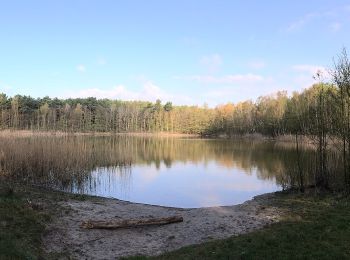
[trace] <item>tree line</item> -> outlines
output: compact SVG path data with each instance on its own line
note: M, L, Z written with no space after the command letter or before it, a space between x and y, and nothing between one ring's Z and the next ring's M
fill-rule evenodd
M335 85L327 83L318 83L300 93L295 92L289 97L286 91L280 91L271 95L259 97L256 102L250 100L234 104L230 103L212 108L204 106L175 106L170 102L163 104L159 99L155 103L140 101L127 101L90 98L62 99L45 97L35 99L29 96L17 95L9 98L6 94L0 93L0 129L37 130L49 130L73 132L113 132L117 133L134 132L164 132L207 135L223 135L228 136L259 133L270 136L276 136L296 133L314 135L321 125L332 127L326 130L344 136L345 132L339 132L340 123L345 124L340 117L347 115L347 100L340 97L348 93L339 91ZM343 99L343 103L338 101Z
M301 92L295 92L290 96L284 91L280 91L272 95L262 96L254 102L250 100L234 104L230 103L212 108L196 106L175 106L170 102L163 104L159 99L155 102L129 101L89 98L63 99L45 97L35 99L28 96L17 95L13 97L8 97L4 94L0 94L0 129L54 130L73 132L86 132L91 131L121 133L126 132L170 132L205 135L223 135L228 136L259 133L271 136L276 136L288 134L294 135L298 154L299 148L300 136L308 136L313 142L318 152L316 158L318 167L315 182L320 186L327 187L330 173L328 161L329 142L336 139L337 149L342 155L344 182L350 191L350 64L345 47L330 71L331 80L323 81L321 73L317 73L318 83ZM300 186L303 190L303 174L300 169Z
M320 130L347 138L346 123L348 112L349 94L342 89L338 89L334 84L324 83L318 83L299 93L295 91L290 97L285 90L271 95L259 97L256 102L250 100L234 104L230 103L212 108L197 106L175 106L170 102L163 104L159 99L155 103L140 101L127 101L90 98L62 99L45 97L35 99L29 96L17 95L9 98L6 94L0 93L0 129L29 130L49 130L73 132L113 132L117 133L134 132L163 132L208 135L221 135L230 136L242 134L251 134L258 133L269 136L276 136L290 134L316 135Z
M0 129L7 129L36 130L49 130L73 132L113 132L117 133L130 132L170 132L194 134L203 134L209 127L212 111L211 109L194 106L173 106L171 102L168 102L163 105L159 99L155 102L108 100L110 99L97 99L93 97L86 98L66 99L51 98L47 97L35 99L29 96L17 95L13 97L8 97L4 94L0 94Z

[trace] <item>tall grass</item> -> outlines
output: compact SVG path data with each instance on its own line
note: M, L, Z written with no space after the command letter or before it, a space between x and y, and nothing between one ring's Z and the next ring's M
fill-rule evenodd
M117 149L111 150L109 146L96 145L90 138L59 136L61 137L35 136L31 137L15 138L0 137L0 174L12 180L51 186L60 186L65 187L69 185L79 185L89 178L89 173L97 167L101 165L108 167L127 167L131 165L131 158L124 157L121 151Z
M226 168L239 168L248 174L257 169L258 178L273 180L278 184L286 188L298 186L298 180L297 155L293 144L282 142L235 140L200 140L181 138L156 138L140 136L119 136L49 135L37 135L33 134L19 135L10 135L0 134L0 175L9 177L11 180L50 186L66 189L84 187L91 181L91 172L107 168L109 172L127 176L131 175L131 165L135 164L152 165L158 168L163 164L168 167L177 162L206 163L213 161ZM301 162L305 184L313 184L317 164L315 152L308 143L301 151ZM334 184L341 185L341 182L337 183L338 175L341 176L341 163L339 155L330 151L329 156L329 169L331 180Z

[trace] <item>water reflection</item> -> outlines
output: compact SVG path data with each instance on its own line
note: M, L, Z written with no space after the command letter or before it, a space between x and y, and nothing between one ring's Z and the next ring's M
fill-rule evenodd
M181 207L195 207L237 204L249 199L256 195L281 189L285 187L293 186L296 181L296 153L292 144L261 141L233 140L216 140L142 137L118 136L108 137L76 136L69 137L0 138L0 173L30 182L51 186L68 191L116 198L143 203ZM312 151L305 148L302 152L303 156L302 166L305 171L306 184L308 179L312 178Z
M195 207L238 204L256 195L277 190L280 188L276 184L274 179L268 180L262 180L257 177L257 169L253 169L250 174L235 168L229 168L220 166L216 161L210 161L205 164L197 163L188 163L176 162L170 167L161 162L157 167L153 166L137 165L132 166L127 174L120 172L112 171L108 168L101 168L91 173L90 181L85 183L84 187L77 187L74 191L101 196L118 198L131 201L152 204L179 207Z

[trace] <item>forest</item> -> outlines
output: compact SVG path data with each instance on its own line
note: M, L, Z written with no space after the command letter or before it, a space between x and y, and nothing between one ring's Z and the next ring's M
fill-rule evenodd
M345 187L350 187L350 64L345 47L329 72L330 79L325 81L319 71L315 77L318 83L301 92L295 92L290 95L285 91L281 91L272 95L259 97L255 102L250 100L237 103L229 103L212 108L196 106L174 106L170 101L163 104L159 99L155 103L139 101L126 101L90 98L63 99L45 97L35 99L29 96L17 95L13 97L8 97L4 94L0 94L0 129L78 132L110 132L114 133L137 132L148 133L163 132L193 134L204 136L231 136L257 133L274 137L282 135L294 135L298 153L301 137L307 136L315 146L318 152L316 158L318 167L315 182L319 186L328 187L328 177L331 171L328 166L329 148L336 149L342 156ZM303 174L300 169L299 186L303 189Z
M286 91L280 91L274 94L260 97L254 102L250 100L237 103L229 103L212 108L197 106L175 106L170 102L163 104L159 99L155 103L140 101L127 101L90 98L62 99L45 97L35 99L29 96L17 95L9 98L6 94L0 93L0 128L18 130L48 130L74 132L111 132L115 133L136 132L164 132L206 135L217 135L224 134L228 136L244 134L251 134L258 133L270 136L275 136L298 133L309 134L315 134L321 122L331 134L338 135L337 127L342 123L339 112L342 108L347 109L348 93L335 85L327 83L318 83L300 93L294 92L290 97ZM343 95L347 96L343 100ZM343 113L348 113L344 109Z
M217 135L224 134L228 136L234 135L259 133L264 135L273 136L292 134L316 135L322 127L325 135L343 136L349 117L349 100L350 96L349 75L350 66L345 48L332 72L332 78L330 82L324 82L320 79L318 83L301 92L295 92L290 95L285 91L280 91L274 94L259 97L256 101L249 100L236 103L227 103L210 109L206 106L174 106L170 101L163 104L159 99L155 103L140 101L129 101L89 98L62 99L46 97L38 98L22 95L17 95L10 97L0 92L0 129L43 130L49 130L73 132L111 132L115 133L132 132L165 132L204 135ZM321 78L323 76L319 74L314 76Z

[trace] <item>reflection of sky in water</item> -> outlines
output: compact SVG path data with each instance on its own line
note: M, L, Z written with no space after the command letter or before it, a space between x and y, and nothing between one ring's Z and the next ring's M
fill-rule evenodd
M275 179L263 180L258 178L257 169L253 168L249 171L245 171L234 167L223 167L214 161L210 161L205 163L188 163L174 162L169 169L162 163L158 169L153 165L134 165L129 168L99 168L92 173L90 182L85 184L83 193L107 197L111 197L129 201L142 203L186 208L193 207L200 207L238 204L250 199L254 196L265 193L275 191L281 188L275 184Z

